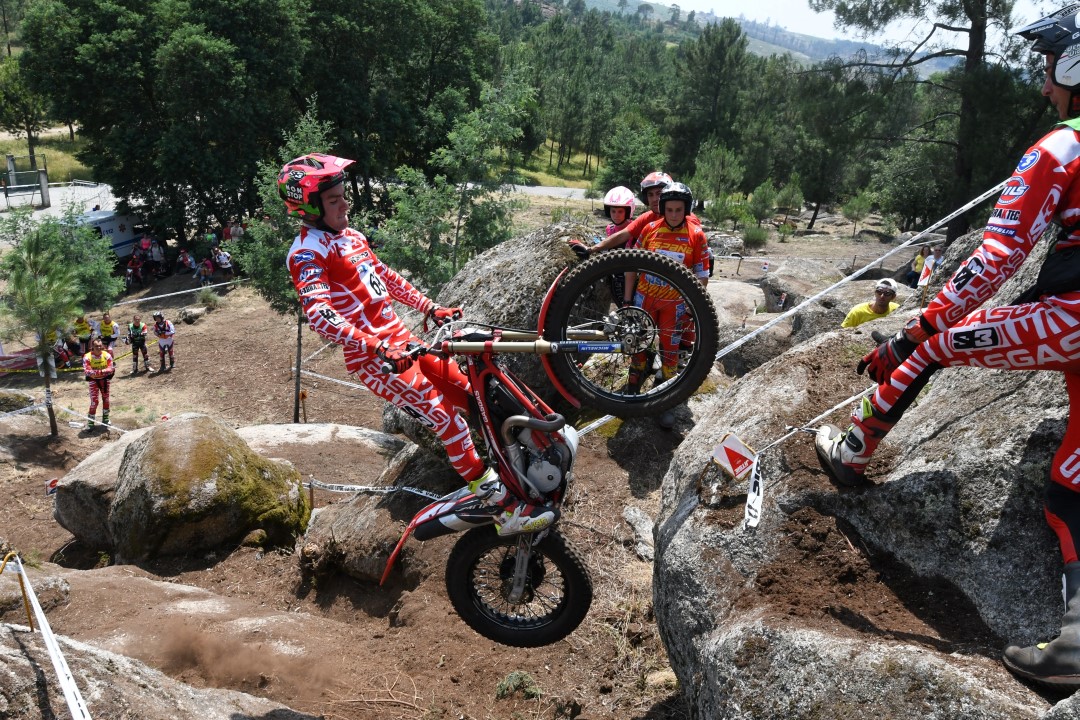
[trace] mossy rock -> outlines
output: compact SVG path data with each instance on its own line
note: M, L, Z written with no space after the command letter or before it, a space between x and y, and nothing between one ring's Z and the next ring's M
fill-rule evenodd
M310 513L299 474L294 468L258 456L230 427L207 415L185 414L159 426L129 446L121 464L118 483L108 520L119 562L133 562L161 556L189 555L241 542L251 531L262 530L269 545L287 545L306 528Z

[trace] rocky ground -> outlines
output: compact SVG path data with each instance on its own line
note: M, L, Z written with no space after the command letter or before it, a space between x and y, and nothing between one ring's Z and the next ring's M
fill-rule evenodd
M634 533L622 517L627 506L655 516L663 473L689 425L672 431L614 424L585 438L576 471L580 494L563 526L588 560L597 596L586 622L569 638L545 649L519 650L496 645L472 633L452 612L443 587L442 567L454 537L428 542L422 551L430 570L416 587L374 587L341 578L305 583L293 554L246 549L138 567L111 565L108 555L87 551L54 521L44 486L116 436L78 426L78 419L60 415L60 437L50 438L45 420L34 415L0 420L0 534L45 574L58 564L71 586L70 597L49 612L57 633L136 658L194 687L230 688L269 698L304 712L334 718L687 718L652 615L651 565L636 556ZM221 306L193 325L178 324L176 369L169 373L128 375L130 358L119 359L111 420L120 428L142 427L187 410L208 412L237 426L292 422L295 323L271 312L253 292L241 287L223 294ZM799 615L831 624L829 609L838 594L857 604L888 633L940 647L957 641L970 630L945 604L929 617L915 583L909 595L883 592L881 584L854 580L895 572L853 544L831 519L805 514L792 520L789 530L807 538L800 555L777 567L763 612ZM325 379L304 376L303 420L380 428L382 403L367 393ZM889 247L874 240L849 241L847 223L830 227L835 234L800 237L765 248L767 257L843 259L876 256ZM712 292L733 323L758 313L762 262L721 261ZM330 482L368 484L383 468L339 453L286 453L302 474ZM55 405L83 412L88 401L81 374L72 372L54 384ZM194 301L190 294L115 309L116 319L161 308L171 317ZM346 381L340 353L330 347L305 362L307 370ZM0 377L0 389L43 394L35 374ZM151 296L190 287L187 277L167 279L139 294ZM312 356L324 343L304 329L304 356ZM721 507L715 515L718 523L734 522L742 507ZM317 491L316 506L344 501L341 496ZM590 203L556 202L586 213ZM534 211L540 221L552 213L549 207ZM23 623L17 611L0 618ZM514 683L525 672L531 681Z

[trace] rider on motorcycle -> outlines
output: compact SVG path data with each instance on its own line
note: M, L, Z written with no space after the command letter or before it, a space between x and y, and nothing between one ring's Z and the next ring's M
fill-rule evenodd
M558 520L558 509L524 503L508 492L495 469L486 466L472 443L469 427L459 413L467 413L468 380L452 360L408 353L407 344L421 342L411 334L392 307L395 300L417 310L439 325L460 315L460 309L440 307L376 257L365 236L348 226L349 205L345 197L345 171L355 161L322 154L309 154L288 162L279 173L278 190L290 214L303 220L300 231L289 252L287 264L311 328L324 337L343 345L347 371L356 375L372 392L403 409L431 429L445 446L452 465L467 482L470 491L497 511L495 521L500 535L543 530ZM383 373L383 365L393 368L390 374Z

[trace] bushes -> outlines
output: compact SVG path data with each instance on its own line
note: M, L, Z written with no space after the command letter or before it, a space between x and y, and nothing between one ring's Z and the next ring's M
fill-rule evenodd
M752 225L744 228L743 233L743 240L745 249L756 249L764 247L767 241L768 235L767 229L759 226Z

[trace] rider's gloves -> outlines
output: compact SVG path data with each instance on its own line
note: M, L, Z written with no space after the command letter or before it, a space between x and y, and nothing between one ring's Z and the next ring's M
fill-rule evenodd
M435 327L441 327L446 323L452 320L459 320L462 316L462 309L458 307L452 308L446 308L433 303L431 307L425 315L423 328L424 332L428 332L428 320L430 319Z
M391 347L387 345L385 341L381 341L376 349L376 355L382 360L384 367L390 368L392 374L399 374L404 372L413 364L415 359L413 355L408 354L408 350L402 346Z
M911 355L919 344L937 331L920 316L912 320L893 337L880 344L859 362L856 370L861 376L865 370L872 380L879 385L887 382L893 371Z
M588 246L580 240L576 239L572 239L568 241L568 243L571 249L583 260L588 259L590 255Z

